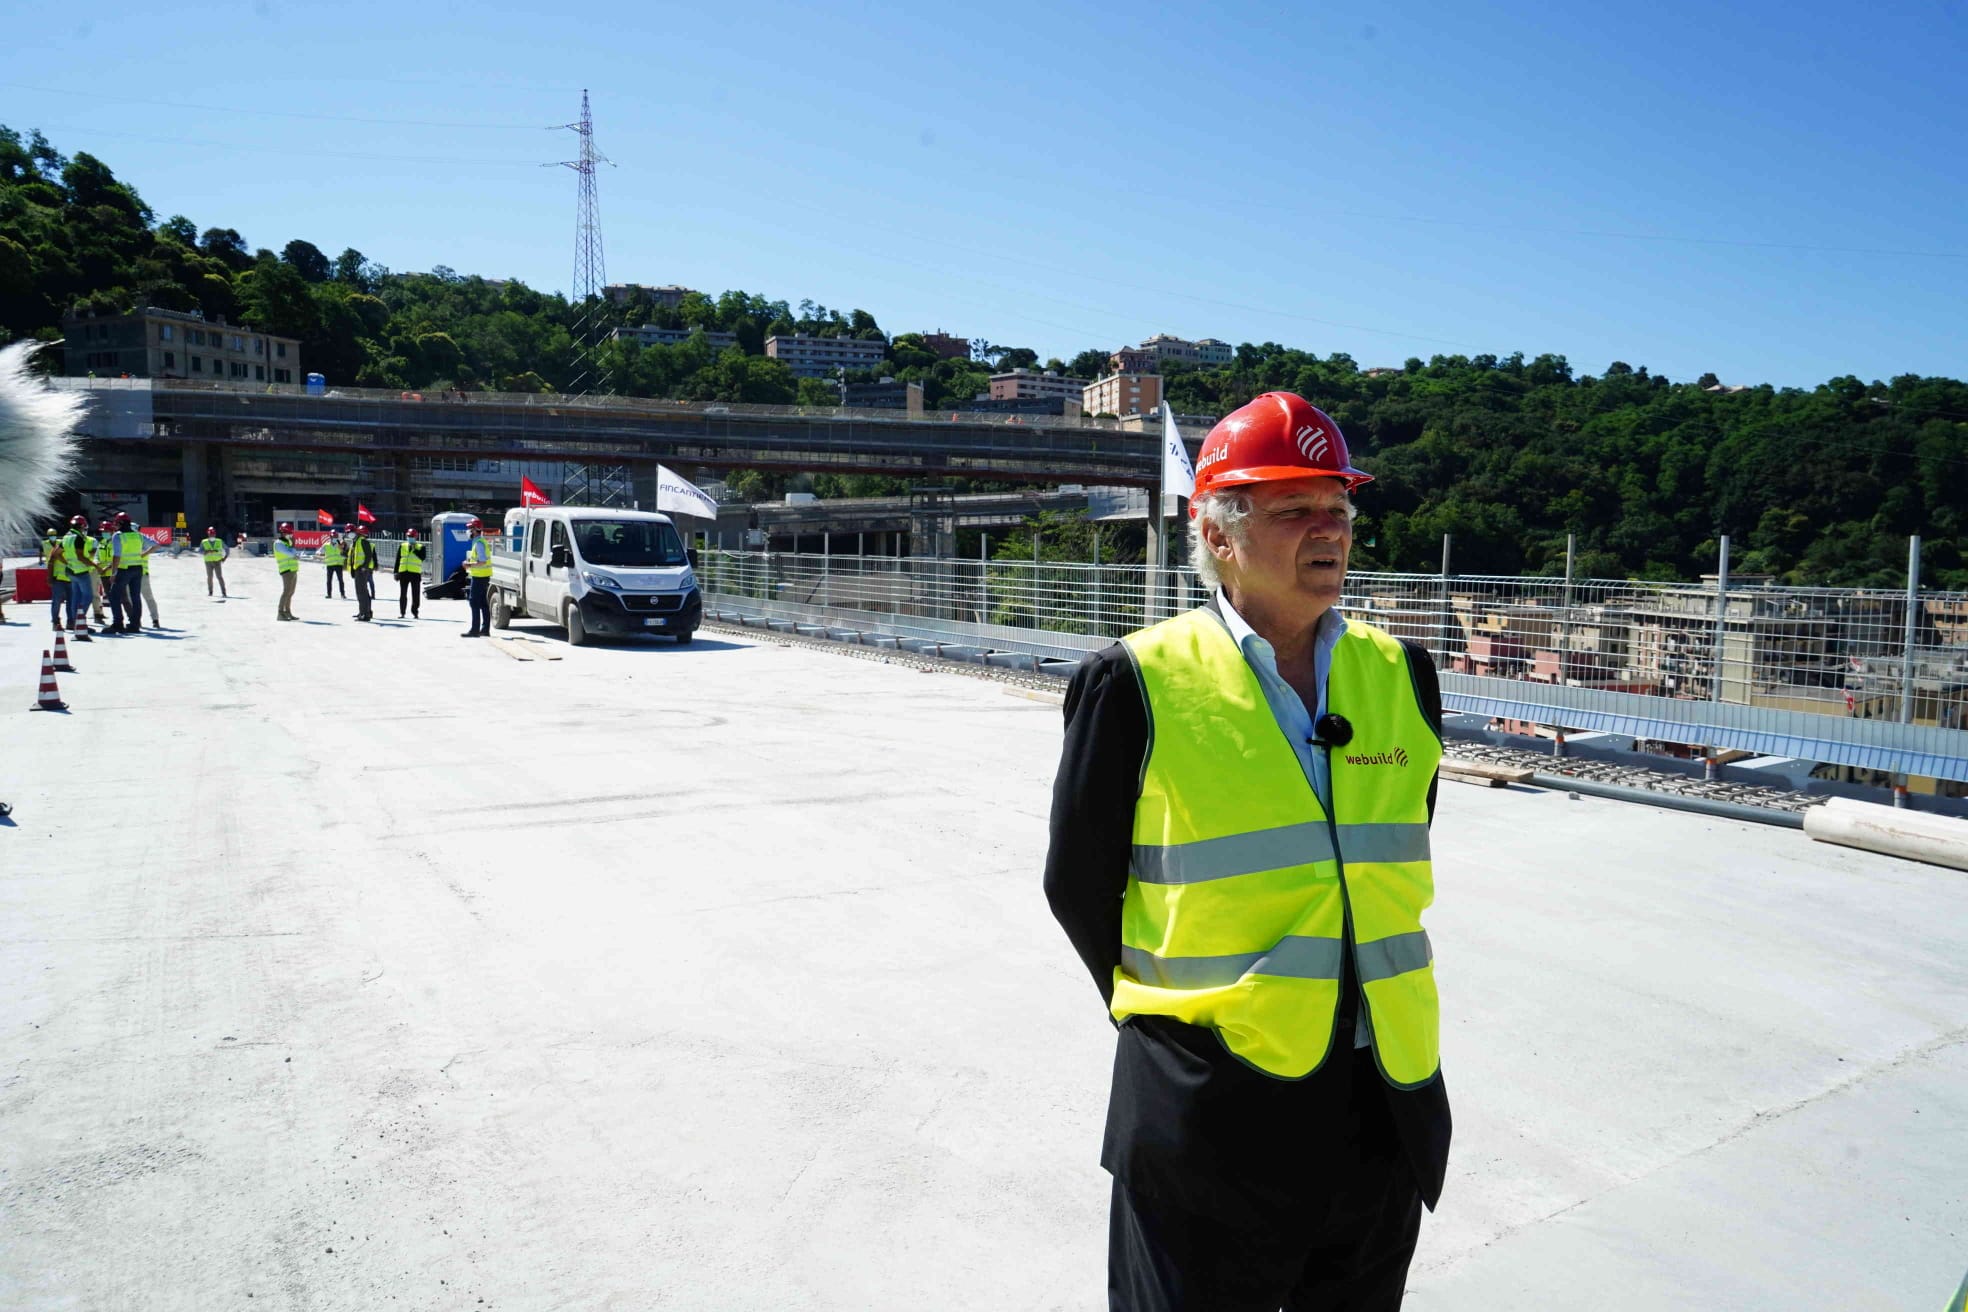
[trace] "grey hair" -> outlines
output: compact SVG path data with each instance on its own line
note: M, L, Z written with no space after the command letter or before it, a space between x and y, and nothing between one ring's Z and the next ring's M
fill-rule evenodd
M1212 492L1192 502L1194 512L1189 522L1189 559L1201 585L1212 592L1221 586L1219 563L1202 535L1205 520L1216 523L1230 540L1239 543L1244 542L1249 517L1255 505L1249 487L1243 486ZM1346 496L1347 517L1350 523L1358 514L1349 492Z
M1203 537L1203 525L1206 520L1216 523L1230 540L1243 542L1247 528L1247 521L1253 509L1253 499L1247 490L1235 488L1212 492L1192 503L1193 514L1189 522L1189 559L1203 588L1213 592L1220 587L1221 579L1217 560Z

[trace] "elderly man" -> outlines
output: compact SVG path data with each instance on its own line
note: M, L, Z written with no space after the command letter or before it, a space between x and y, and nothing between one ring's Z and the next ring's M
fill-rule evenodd
M1216 592L1208 605L1133 634L1084 663L1065 698L1066 736L1054 792L1045 885L1051 908L1092 975L1119 1031L1102 1160L1111 1175L1109 1302L1114 1309L1398 1309L1424 1206L1434 1207L1444 1178L1451 1122L1438 1060L1438 1015L1431 951L1420 919L1433 894L1428 839L1441 746L1439 691L1427 653L1337 611L1352 540L1352 490L1370 478L1354 467L1338 425L1297 395L1270 392L1226 417L1206 438L1198 463L1190 536L1199 577Z

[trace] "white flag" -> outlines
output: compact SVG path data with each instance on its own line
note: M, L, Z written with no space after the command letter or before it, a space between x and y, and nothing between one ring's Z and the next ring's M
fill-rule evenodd
M1190 497L1194 490L1194 470L1171 409L1164 401L1162 407L1165 424L1165 440L1161 480L1163 495L1170 497Z
M659 512L671 512L716 520L719 513L717 503L699 488L659 463L658 470L658 492L656 508Z

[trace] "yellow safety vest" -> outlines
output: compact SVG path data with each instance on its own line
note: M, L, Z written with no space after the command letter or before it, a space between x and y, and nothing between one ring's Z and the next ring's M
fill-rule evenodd
M225 548L223 542L218 539L209 537L201 541L201 548L204 560L209 563L216 563L222 560L225 554Z
M297 571L299 566L299 557L294 545L286 538L277 538L273 544L273 551L276 558L277 571L284 574Z
M72 530L59 541L59 548L51 558L51 565L56 581L68 581L87 572L93 544L86 534Z
M405 539L399 548L393 572L400 574L419 574L423 573L422 543Z
M111 563L116 569L140 567L145 539L141 533L134 530L123 530L115 533L116 545L108 549L112 552ZM114 553L120 550L120 563L118 563Z
M1395 1087L1415 1087L1435 1078L1439 1064L1439 1015L1431 953L1420 915L1434 900L1426 796L1441 756L1441 741L1421 710L1402 646L1379 628L1351 620L1332 654L1326 702L1355 726L1352 742L1329 750L1333 814L1328 816L1271 710L1254 672L1218 615L1198 609L1124 638L1149 707L1151 745L1135 810L1132 860L1123 902L1122 965L1116 970L1112 1015L1159 1014L1214 1030L1229 1051L1257 1069L1281 1078L1302 1079L1325 1062L1335 1030L1349 920L1354 961L1381 1073Z
M465 561L465 569L470 578L488 578L493 574L489 546L481 536L470 541Z
M40 545L40 553L44 566L49 564L59 544L58 536L46 535Z
M326 567L341 567L344 562L343 548L338 542L331 540L326 540L320 548L320 558Z
M351 570L374 569L376 560L373 544L366 538L357 537L350 544L348 550L348 565Z

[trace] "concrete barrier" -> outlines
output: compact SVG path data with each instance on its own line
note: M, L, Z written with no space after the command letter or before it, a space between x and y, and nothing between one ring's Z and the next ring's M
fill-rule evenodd
M1834 797L1822 806L1812 808L1805 813L1804 831L1815 840L1931 863L1968 871L1968 820Z

